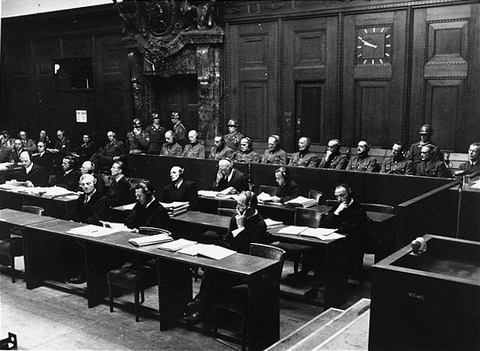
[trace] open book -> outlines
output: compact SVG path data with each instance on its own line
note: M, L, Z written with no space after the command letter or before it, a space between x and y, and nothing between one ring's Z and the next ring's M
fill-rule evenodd
M187 247L198 244L197 243L197 242L181 238L176 240L158 245L157 248L163 250L169 251L171 252L175 252Z
M198 244L189 246L176 252L193 256L203 256L214 259L219 260L232 255L237 252L217 245L205 244Z
M173 241L173 238L167 234L162 234L152 235L129 239L129 242L135 246L143 246L162 243L166 242Z
M301 226L288 226L283 228L278 231L279 234L286 234L299 235L303 236L312 237L322 240L331 240L343 237L343 235L336 233L337 229L327 228L312 228Z
M317 203L314 199L307 198L302 196L299 196L295 198L285 202L285 204L295 206L301 206L305 208L312 207L318 204Z

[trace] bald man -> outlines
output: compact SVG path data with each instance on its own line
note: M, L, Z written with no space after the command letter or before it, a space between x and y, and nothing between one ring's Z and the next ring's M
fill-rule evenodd
M163 188L160 194L160 202L170 203L174 201L189 202L190 209L196 209L198 202L198 194L196 184L192 181L188 181L184 180L184 169L178 166L173 166L170 171L171 183Z
M182 146L176 142L176 140L175 135L173 131L170 130L164 133L165 141L166 141L162 146L160 153L160 155L164 156L179 157L182 155Z
M44 168L40 166L33 163L31 159L30 155L28 151L23 151L20 155L20 161L23 167L22 168L19 175L18 180L25 181L28 187L39 186L48 186L48 173L46 173Z
M190 130L188 134L189 144L186 145L183 151L182 156L182 157L191 158L195 158L204 159L205 157L205 147L201 144L198 141L198 132L195 130Z
M246 176L240 171L235 169L233 165L230 161L224 159L219 161L218 166L218 170L215 181L213 185L213 190L218 191L222 191L230 187L234 188L236 192L240 193L240 192L248 190L248 182Z

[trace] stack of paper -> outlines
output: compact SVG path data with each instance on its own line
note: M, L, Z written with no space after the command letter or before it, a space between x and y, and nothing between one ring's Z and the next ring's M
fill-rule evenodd
M172 252L175 252L187 247L197 244L197 242L181 238L176 240L158 245L157 248L160 249Z
M283 225L283 222L279 221L276 221L269 218L268 218L264 220L267 226L267 229L269 229L277 227Z
M187 202L180 202L176 201L171 203L166 203L160 202L160 203L167 211L167 212L171 218L177 215L185 212L188 211L189 207L189 203Z
M312 207L316 205L317 205L317 203L314 199L306 198L302 196L299 196L295 198L285 202L285 204L296 206L301 206L305 208Z
M343 235L336 233L337 229L327 228L312 228L301 226L288 226L283 228L278 231L279 234L288 234L305 236L312 237L322 240L331 240L340 238L344 237Z
M264 192L261 192L257 197L258 201L261 202L269 202L273 201L271 195Z
M235 251L216 245L206 244L198 244L189 246L178 251L180 253L189 255L194 256L203 256L214 259L219 260L232 255L236 253Z
M108 228L100 226L90 224L83 226L79 227L68 230L67 233L85 236L96 237L108 235L112 234L118 231L118 230L112 228Z
M172 237L166 234L158 234L156 235L146 236L135 238L129 239L130 243L136 246L143 246L162 243L165 242L173 241Z

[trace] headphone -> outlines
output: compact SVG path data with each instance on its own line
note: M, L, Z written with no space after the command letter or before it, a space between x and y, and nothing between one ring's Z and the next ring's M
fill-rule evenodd
M248 190L246 192L245 190L246 198L245 205L246 207L245 212L249 209L251 208L251 204L254 193L252 191Z
M250 138L247 136L245 136L241 139L243 140L244 138L247 142L249 147L251 147L252 142Z
M270 137L275 139L277 144L281 143L280 142L280 137L277 135L271 135Z
M153 187L149 181L142 181L137 185L137 189L143 189L145 194L149 196L153 195L154 190Z
M288 168L282 166L282 167L277 168L275 172L278 173L279 171L284 179L288 179L290 176L290 174Z
M345 184L346 183L342 183L340 184L335 188L337 188L341 187L345 188L348 194L351 195L352 191L349 185Z

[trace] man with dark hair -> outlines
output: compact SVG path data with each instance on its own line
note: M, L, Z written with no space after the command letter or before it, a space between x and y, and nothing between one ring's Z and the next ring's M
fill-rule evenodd
M237 162L246 163L259 163L261 160L260 155L252 149L252 143L250 138L248 137L243 137L240 142L239 152L238 150L233 156L233 161Z
M414 143L410 146L409 151L407 155L407 159L413 162L413 167L416 168L418 164L422 162L421 151L422 147L426 145L430 145L434 146L434 150L433 155L434 158L438 158L440 156L439 151L435 144L431 139L433 134L433 130L432 126L428 124L425 124L421 126L419 131L420 141Z
M270 164L287 165L287 154L284 150L280 148L280 139L278 135L271 135L268 139L268 147L263 154L261 162L264 163Z
M188 133L189 144L187 144L184 148L182 155L182 157L189 158L195 158L204 159L205 157L205 148L202 144L198 142L198 132L195 130L190 130Z
M20 160L23 166L18 177L18 180L26 182L28 187L39 186L48 186L48 175L43 167L37 165L32 162L30 155L28 151L24 150L20 156Z
M124 170L125 164L121 161L115 161L112 166L110 171L111 173L111 183L109 187L108 191L106 195L109 207L113 207L127 204L133 201L133 199L130 182L126 178L124 175Z
M16 163L20 163L20 156L23 150L23 146L21 140L19 139L15 139L13 145L13 147L10 154L11 160L11 162Z
M62 171L56 174L54 184L56 186L60 186L72 191L77 191L79 184L79 179L80 175L73 169L74 164L74 160L72 156L65 156L62 161Z
M161 150L160 155L164 156L179 157L182 155L182 146L175 141L175 137L173 132L170 130L166 132L165 133L165 140L166 142L162 145L162 149Z
M151 116L152 124L146 127L146 132L150 138L150 142L148 150L149 152L160 153L164 139L166 129L160 123L160 115L156 112L152 112Z
M107 170L112 166L113 162L119 160L124 161L126 160L128 151L122 141L117 140L115 132L109 131L107 134L108 141L104 148L100 152L93 154L90 160L94 162L97 166L99 170L101 169L102 171Z
M340 149L340 141L337 139L332 139L328 142L325 154L320 161L318 168L334 169L338 170L342 170L346 169L349 160L348 159L347 155L341 154Z
M309 149L311 142L310 138L306 137L301 137L298 142L299 151L293 154L290 161L288 165L290 166L307 167L312 167L312 168L316 167L318 162L318 158L315 154L310 152Z
M8 140L6 136L2 133L0 133L0 163L8 162L12 159L11 155L12 151L12 147L9 146Z
M143 131L143 126L141 121L138 117L133 120L133 130L127 133L126 138L126 145L128 150L130 154L134 154L149 151L150 138L149 134L144 130Z
M468 155L469 160L467 162L460 164L459 168L460 170L454 173L456 176L460 176L467 175L471 178L475 177L480 175L480 142L474 142L469 146Z
M349 161L346 170L361 172L375 172L377 167L377 160L369 155L368 153L370 150L370 144L363 140L358 142L357 151L357 156L352 157Z
M53 154L49 151L48 151L46 147L45 142L41 141L40 140L37 144L37 153L33 154L33 162L38 165L43 167L47 173L47 174L51 174L53 170L53 164L54 158Z
M166 203L170 203L176 201L185 202L189 202L190 209L195 209L198 203L198 194L196 184L192 181L188 181L184 180L184 169L178 166L173 166L170 171L170 177L172 182L164 187L160 195L160 201Z
M184 145L187 133L185 127L181 122L179 113L174 111L171 115L171 119L173 126L173 130L174 136L178 143L183 146Z
M299 196L298 184L291 178L289 169L283 166L275 169L275 176L278 187L276 191L276 195L271 198L275 202L279 202L283 203Z
M204 233L210 243L220 245L244 254L249 254L250 243L268 243L267 228L264 220L257 210L257 199L255 194L250 191L242 191L237 198L237 205L236 209L237 213L232 216L227 233L223 237L211 232ZM204 274L198 295L187 306L188 310L188 314L184 317L184 321L190 324L196 324L205 319L212 309L214 296L219 289L242 284L243 279L232 275L206 269Z
M447 177L447 171L444 162L439 160L434 156L437 148L433 145L428 144L421 147L420 157L421 161L417 163L415 173L417 176L436 177Z
M125 225L129 228L138 230L142 226L155 227L170 230L171 226L171 221L167 212L154 196L154 189L150 182L140 182L135 189L135 196L137 201L131 213L125 220Z
M231 158L233 154L233 150L225 144L225 140L223 136L215 136L214 141L214 145L211 149L211 151L209 155L209 159L218 160L227 158Z
M55 144L54 148L48 149L47 150L55 154L59 154L59 157L63 157L69 154L70 154L71 145L70 140L66 138L64 130L61 129L57 131L57 140Z
M233 164L228 160L224 159L219 161L218 166L218 171L213 186L213 190L218 191L222 191L228 188L232 188L230 193L239 193L242 191L248 190L248 183L247 179L243 173L236 169L235 169Z
M391 157L384 160L380 173L393 174L409 175L413 175L413 163L411 160L407 160L404 154L404 148L402 142L395 142L392 148Z
M82 144L74 149L74 153L73 151L72 154L73 156L78 157L78 161L82 163L90 159L96 150L95 149L96 147L89 134L85 133L82 137Z

